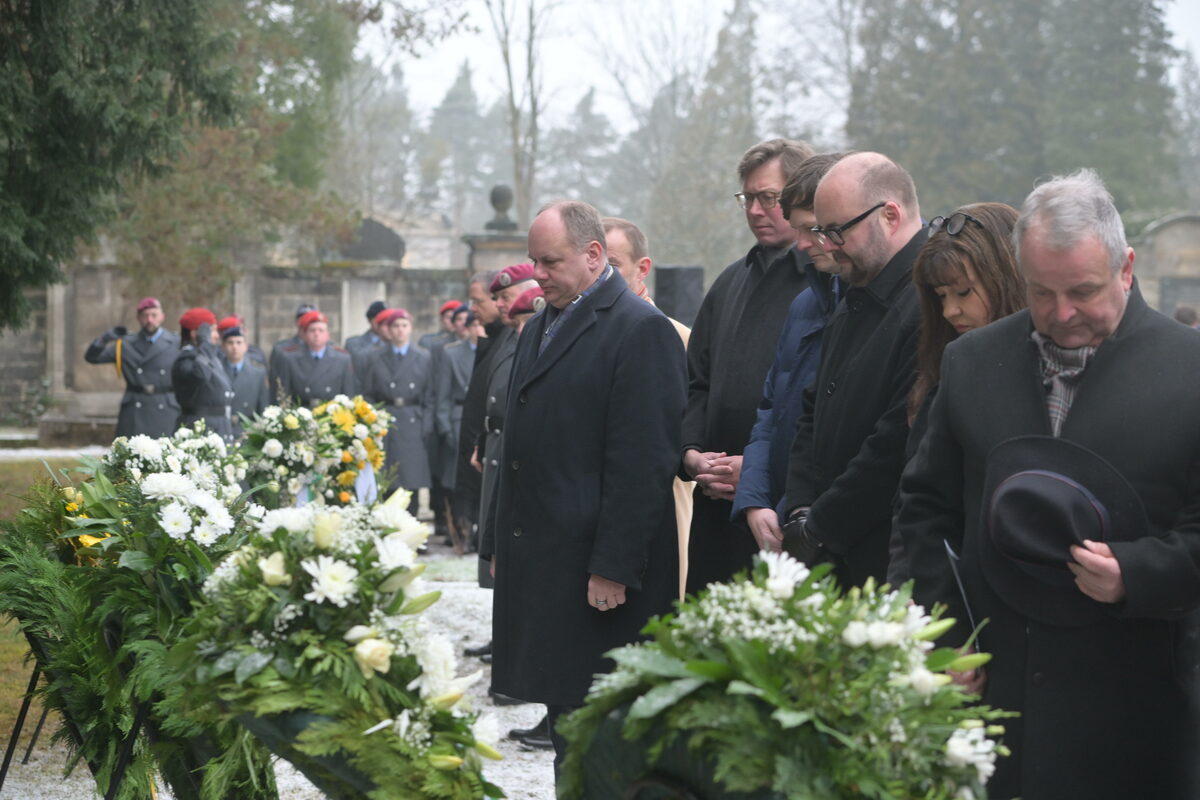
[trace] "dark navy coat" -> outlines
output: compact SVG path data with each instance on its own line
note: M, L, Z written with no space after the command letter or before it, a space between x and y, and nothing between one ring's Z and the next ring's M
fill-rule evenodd
M686 388L685 356L680 337L665 315L627 290L624 280L616 272L581 301L539 356L537 350L546 325L546 311L533 316L521 333L512 367L496 501L491 510L492 551L497 559L493 617L493 689L510 696L555 705L581 705L594 674L612 669L604 652L635 640L649 617L669 611L678 590L678 551L672 483L678 464ZM600 612L587 602L588 575L595 574L626 585L627 602L614 610Z

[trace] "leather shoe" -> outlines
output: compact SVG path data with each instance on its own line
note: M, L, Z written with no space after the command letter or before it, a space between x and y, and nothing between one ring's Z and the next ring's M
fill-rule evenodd
M479 660L483 663L487 664L491 664L493 660L492 654L488 653L479 657Z
M492 642L490 641L482 645L474 647L466 647L463 652L465 657L478 657L492 654Z
M493 703L498 706L507 706L524 704L528 702L489 690L489 696Z
M518 728L510 729L507 735L507 738L520 741L532 737L536 738L548 736L548 714L542 717L535 725L528 728Z
M548 734L542 733L536 736L527 737L519 740L522 749L531 750L551 750L555 747Z

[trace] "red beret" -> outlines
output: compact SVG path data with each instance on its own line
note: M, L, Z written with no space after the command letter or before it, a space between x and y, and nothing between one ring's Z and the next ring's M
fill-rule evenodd
M297 326L300 331L305 331L312 323L319 322L328 323L328 317L318 310L313 310L301 315L297 321Z
M505 267L494 279L489 288L490 293L494 294L510 286L533 278L534 266L530 263L521 263Z
M155 297L144 297L137 305L136 309L138 313L149 308L161 308L160 302Z
M234 327L239 327L243 325L243 319L238 315L230 315L220 320L217 324L218 331L222 332Z
M396 319L412 319L408 311L403 308L398 307L394 308L386 309L378 314L374 321L381 324L388 324Z
M179 322L181 328L189 330L197 330L202 324L216 325L217 321L213 312L208 309L199 307L190 309L180 317Z
M523 292L509 307L508 316L513 319L517 314L534 313L542 310L546 303L541 287L536 286Z
M442 304L439 311L439 315L446 313L448 311L455 310L462 306L461 301L455 300L451 300Z

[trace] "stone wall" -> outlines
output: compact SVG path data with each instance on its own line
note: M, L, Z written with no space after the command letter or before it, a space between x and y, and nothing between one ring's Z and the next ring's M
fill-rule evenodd
M28 324L19 331L5 331L0 337L0 396L0 425L31 426L45 409L49 396L50 383L47 373L47 336L46 290L30 290L25 293L32 309Z

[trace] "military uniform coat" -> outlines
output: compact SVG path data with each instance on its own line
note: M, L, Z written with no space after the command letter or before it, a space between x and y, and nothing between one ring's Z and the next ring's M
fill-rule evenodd
M439 465L439 481L448 491L455 487L458 446L458 437L462 419L465 396L474 369L475 351L466 340L450 343L443 348L435 376L435 415L434 436L446 452L446 456Z
M499 480L503 430L508 398L508 390L512 364L517 345L516 330L510 328L514 335L506 338L499 342L494 358L487 362L486 389L482 427L483 431L478 440L479 459L482 464L481 503L479 520L480 551L494 552L494 540L486 511L491 507ZM486 587L494 586L487 563L481 559L480 584Z
M298 404L312 408L342 393L351 398L359 392L349 352L329 344L319 360L305 347L286 353L282 358L280 375L285 397L292 397Z
M235 435L241 434L241 417L251 418L262 413L270 401L265 369L244 359L241 369L235 372L231 366L226 363L226 373L230 378L234 396L232 406L232 419Z
M161 329L161 334L152 342L141 330L121 337L121 372L126 385L119 412L116 432L117 436L147 435L155 438L171 435L175 429L180 410L171 384L171 369L179 350L179 337L166 329ZM93 364L114 363L116 359L116 340L110 341L100 336L85 351L85 361Z
M430 486L431 479L426 444L432 429L432 391L429 353L411 344L406 354L400 356L390 347L375 349L369 356L363 383L364 396L373 403L382 403L395 418L389 429L385 444L386 458L385 469L395 468L395 486L413 491Z
M496 500L489 512L497 574L493 615L493 690L525 700L568 706L581 704L594 675L612 668L602 653L636 639L649 616L668 611L677 592L677 549L671 483L679 460L680 422L686 401L686 370L682 343L666 316L628 291L623 279L616 272L579 303L539 356L538 349L547 321L546 309L533 317L520 335L512 367ZM590 573L625 584L627 603L602 613L588 603L587 590Z
M287 395L281 395L279 389L279 382L283 379L284 359L286 355L297 353L305 347L300 335L296 334L273 345L267 365L269 389L273 402L278 403Z
M463 405L463 416L459 434L453 507L455 514L476 521L482 521L481 511L482 475L470 463L472 451L481 441L490 370L499 353L506 349L504 343L510 341L508 347L515 346L516 331L496 321L485 326L487 338L480 338L477 343L475 364Z
M1147 308L1135 286L1117 331L1100 345L1085 370L1060 436L1090 449L1112 464L1140 494L1151 527L1146 538L1109 544L1122 569L1127 598L1117 604L1101 604L1106 620L1070 628L1048 625L1019 614L992 590L979 564L982 493L986 457L997 444L1019 435L1052 435L1038 354L1028 310L963 335L946 348L938 391L930 411L928 431L902 479L899 522L919 603L946 602L951 618L968 619L944 550L944 539L961 555L960 571L975 620L991 620L979 635L984 650L992 654L983 701L1022 713L1019 719L1003 720L1012 757L1000 758L987 795L992 798L1120 800L1191 800L1200 796L1196 773L1200 726L1197 696L1200 685L1200 449L1200 334ZM944 644L962 643L969 627L960 623Z
M231 408L233 400L233 390L218 348L210 342L203 342L198 346L188 345L180 350L172 368L172 378L181 411L178 420L177 427L190 427L199 420L203 420L208 431L217 433L229 443L233 440L233 429L231 419Z

